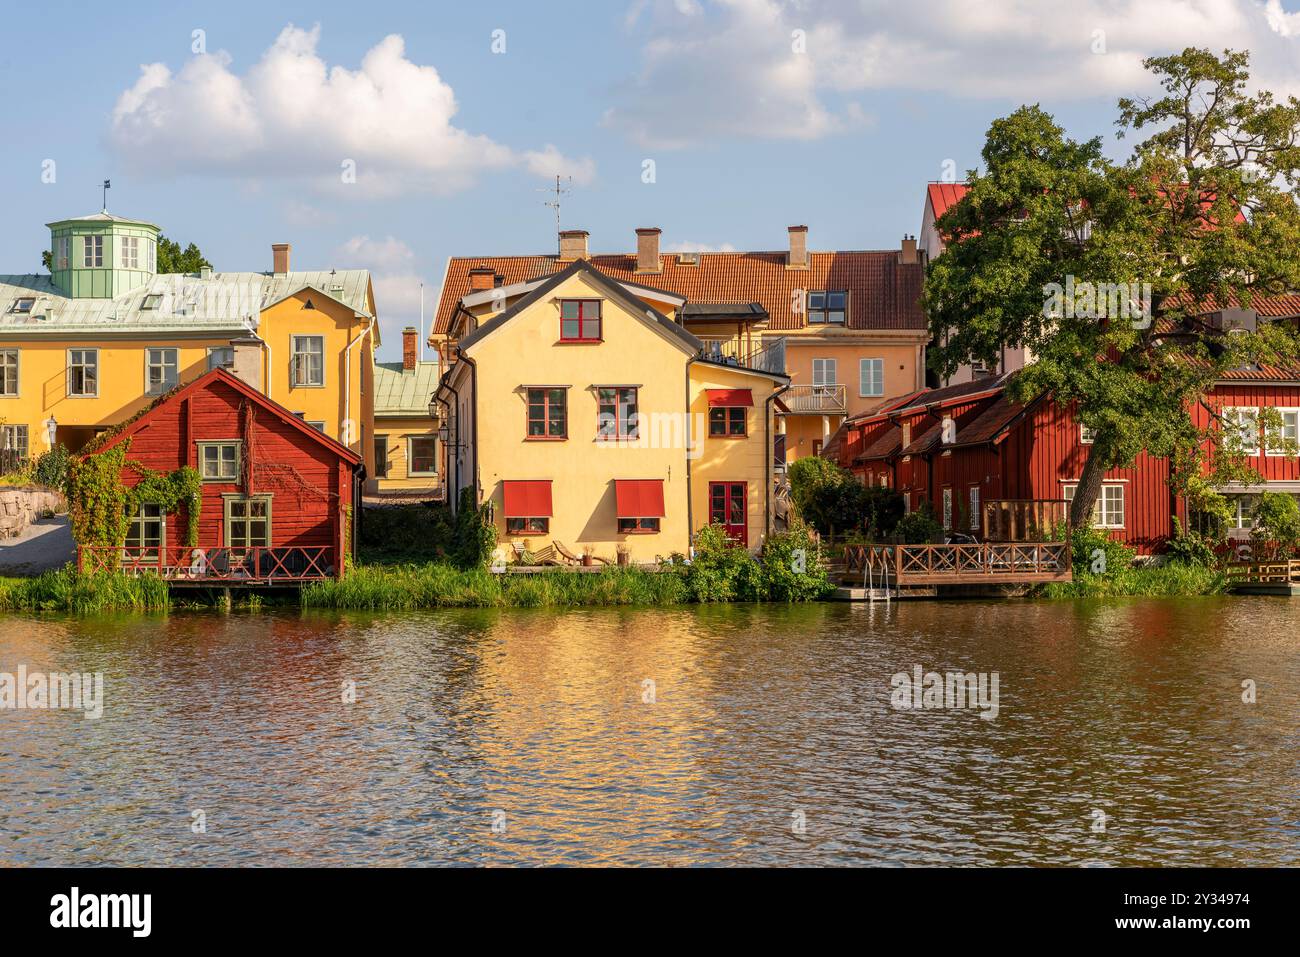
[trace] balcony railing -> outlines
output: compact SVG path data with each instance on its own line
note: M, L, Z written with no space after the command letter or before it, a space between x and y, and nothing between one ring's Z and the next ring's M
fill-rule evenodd
M752 339L737 338L719 339L704 339L699 358L707 361L777 374L785 374L786 337L761 337Z
M780 399L792 413L842 414L846 412L846 386L842 384L835 385L794 385L780 395Z
M78 547L78 569L84 572L106 571L137 575L154 574L176 584L216 584L227 585L290 584L336 577L331 546L252 547L248 548L196 547L143 548L83 545Z

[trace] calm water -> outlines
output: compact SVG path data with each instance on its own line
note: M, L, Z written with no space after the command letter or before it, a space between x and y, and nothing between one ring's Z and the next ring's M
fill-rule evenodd
M0 711L0 864L653 864L680 865L948 864L1300 864L1300 601L1241 598L1094 604L931 603L657 610L450 612L383 616L274 614L95 620L0 618L0 670L103 671L107 702L101 721L59 711ZM999 673L1000 714L990 722L972 710L897 711L890 706L890 675L916 666ZM1241 681L1257 682L1258 704L1241 703ZM194 810L205 812L207 833L191 832ZM341 686L356 682L357 703L343 704ZM1091 831L1098 809L1107 815L1105 834ZM643 702L646 678L654 681L655 702Z

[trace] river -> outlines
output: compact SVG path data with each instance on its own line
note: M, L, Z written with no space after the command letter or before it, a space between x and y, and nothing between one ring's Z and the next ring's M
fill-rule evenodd
M0 865L100 865L507 865L1295 865L1300 862L1300 602L1269 597L1091 602L926 602L646 609L444 611L382 615L282 612L91 618L0 617L0 672L103 672L103 716L96 721L72 710L0 710ZM894 708L890 677L915 669L997 674L998 708ZM1254 682L1255 703L1242 701L1245 681Z

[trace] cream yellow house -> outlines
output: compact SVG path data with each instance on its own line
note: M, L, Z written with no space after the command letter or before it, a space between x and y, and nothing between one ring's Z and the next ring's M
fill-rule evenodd
M437 432L438 422L432 415L433 395L437 386L439 362L418 360L418 332L413 326L403 329L403 361L396 363L376 363L374 368L375 396L374 449L375 468L367 488L367 498L377 501L434 500L442 498L442 451Z
M157 225L103 213L50 223L53 258L51 275L0 275L0 443L22 457L34 457L59 442L75 452L97 433L132 416L158 396L218 365L233 367L267 395L363 456L368 471L373 470L373 356L380 339L370 274L364 270L292 271L289 244L273 244L272 269L264 273L215 272L156 274Z
M553 544L613 560L621 546L636 563L689 551L693 532L713 521L723 525L735 541L757 550L771 526L776 397L789 381L786 375L719 359L683 324L684 297L635 281L613 281L584 259L575 258L565 269L545 277L469 294L461 298L444 347L450 364L436 392L447 418L447 488L454 505L461 489L474 488L480 501L491 501L502 543L522 543L534 551Z

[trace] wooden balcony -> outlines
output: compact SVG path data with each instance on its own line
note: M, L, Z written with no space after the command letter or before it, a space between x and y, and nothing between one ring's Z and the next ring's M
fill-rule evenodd
M1032 583L1072 580L1072 558L1069 543L1012 543L893 545L845 545L846 580L863 580L888 587Z
M1065 500L1003 500L987 500L983 507L982 537L985 542L1044 542L1051 539L1056 529L1065 526L1068 522L1070 503Z
M702 337L703 346L698 355L699 360L778 374L785 374L786 350L786 337L755 337L735 337L723 339Z
M154 574L175 585L214 586L268 586L291 585L337 577L332 547L328 546L301 546L237 548L201 547L137 548L81 545L77 551L78 570L84 572L119 572L133 575Z
M825 414L846 414L846 386L842 384L834 385L793 385L780 395L781 400L792 413Z

